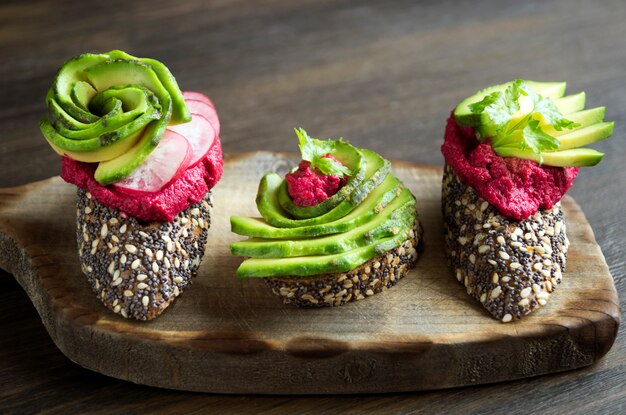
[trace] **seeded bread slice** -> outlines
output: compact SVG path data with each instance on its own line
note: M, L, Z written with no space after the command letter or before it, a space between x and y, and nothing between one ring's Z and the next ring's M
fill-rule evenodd
M338 306L366 298L381 292L393 286L414 267L422 247L422 227L417 217L408 239L399 246L362 264L349 272L303 277L294 276L275 278L263 278L276 296L280 296L285 304L291 304L301 307L313 307Z
M210 225L211 197L210 191L201 202L192 205L177 215L172 222L142 222L101 204L86 191L79 189L77 195L77 235L78 251L82 269L97 296L106 307L126 318L141 320L151 320L163 312L182 292L196 274L203 254Z
M567 251L569 244L560 203L555 204L552 209L542 210L522 221L511 220L501 215L494 206L480 198L474 189L462 183L449 165L444 168L442 193L445 239L449 265L457 280L465 285L468 294L481 303L496 319L506 322L519 318L546 304L556 287L560 283L565 270Z

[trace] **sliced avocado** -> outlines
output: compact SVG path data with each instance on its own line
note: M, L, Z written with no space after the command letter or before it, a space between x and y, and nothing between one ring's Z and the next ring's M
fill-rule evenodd
M580 125L571 129L564 128L559 131L550 125L542 125L542 128L545 133L554 137L558 137L598 123L602 122L604 120L605 110L604 106L588 109L568 114L566 118Z
M296 219L304 219L318 217L328 212L344 200L349 195L362 184L366 174L367 161L363 154L349 143L337 140L336 150L332 155L343 164L353 171L353 175L343 187L338 192L317 205L306 207L297 206L286 191L279 192L278 200L282 208Z
M475 127L486 124L483 121L482 114L475 114L471 112L469 105L483 100L486 96L495 92L504 92L511 82L497 85L486 88L467 98L460 103L454 110L454 116L457 123L464 126ZM525 81L529 88L542 96L554 99L562 97L564 95L566 87L566 82L545 82Z
M586 95L584 91L579 93L567 96L554 100L554 103L561 113L565 116L572 113L583 110L585 105Z
M560 143L559 150L565 150L585 146L607 138L612 135L614 128L614 122L602 122L559 136L558 139Z
M279 192L287 192L285 180L273 173L266 174L261 180L257 194L257 208L265 220L270 224L277 227L299 227L327 223L338 219L346 215L362 202L369 193L387 177L391 169L391 163L370 150L361 150L367 161L366 178L362 184L330 211L320 216L307 219L293 219L283 210L278 202Z
M176 124L183 123L191 121L191 115L189 110L185 103L184 98L175 78L166 66L158 60L147 58L138 58L119 50L113 50L107 53L112 59L122 59L134 61L138 61L150 66L156 74L163 86L170 95L172 103L172 115L169 123Z
M415 220L415 201L407 201L405 205L394 211L389 210L377 216L372 220L354 228L348 232L319 238L284 240L253 238L243 241L234 243L230 246L232 254L246 257L267 258L275 258L318 255L329 255L344 252L371 244L378 240L398 234L403 229L410 228Z
M514 157L531 160L544 165L559 167L574 166L574 167L593 166L599 163L602 159L604 154L589 148L578 148L559 151L548 152L544 152L537 154L529 150L521 150L516 148L504 147L493 148L497 154L503 157Z
M306 276L341 272L345 272L353 269L365 262L398 246L406 240L411 229L409 226L396 235L383 239L372 244L349 251L333 255L307 256L283 258L250 258L243 261L237 270L237 275L242 278L258 277L301 276Z
M261 218L234 216L230 219L232 232L246 236L266 238L297 238L327 235L336 233L345 232L372 219L386 209L395 210L408 201L414 199L410 191L404 187L398 179L390 175L383 183L372 191L360 205L345 216L337 220L328 223L292 228L282 228L271 226Z
M71 59L63 64L57 74L53 83L53 95L59 106L65 110L70 116L68 120L74 119L80 122L87 123L92 123L97 121L98 117L90 112L81 105L77 105L72 98L72 91L77 82L87 82L85 75L85 70L90 67L107 61L110 57L105 54L82 54Z

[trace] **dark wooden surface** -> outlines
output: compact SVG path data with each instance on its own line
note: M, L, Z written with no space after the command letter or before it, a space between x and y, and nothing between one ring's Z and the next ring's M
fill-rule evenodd
M38 132L37 122L44 114L43 97L57 67L67 58L84 51L105 51L116 47L138 55L159 58L171 68L183 88L206 92L214 99L221 117L224 152L293 149L293 126L303 126L313 134L326 137L340 135L391 158L437 165L443 163L439 150L445 118L456 102L483 86L520 77L539 80L568 80L569 92L588 91L588 106L607 105L607 118L617 122L614 138L595 146L608 154L599 166L583 171L570 192L586 213L611 268L624 310L626 295L623 205L626 201L624 128L626 101L626 5L621 1L475 1L471 2L279 1L250 2L242 1L135 2L60 2L4 1L0 7L0 187L18 185L58 174L59 161ZM626 409L626 339L621 332L610 352L595 365L581 370L508 383L423 393L335 397L225 396L174 392L133 385L89 372L66 359L50 340L27 296L9 274L0 275L0 411L22 413L45 411L53 413L162 411L166 413L199 412L217 408L223 413L381 413L501 413L623 413Z

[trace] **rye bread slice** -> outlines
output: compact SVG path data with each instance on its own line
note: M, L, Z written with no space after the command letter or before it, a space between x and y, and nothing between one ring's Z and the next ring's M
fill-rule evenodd
M107 308L125 318L133 318L139 320L150 320L161 314L186 288L196 274L202 258L210 225L210 214L212 205L210 192L198 203L193 204L176 216L172 222L143 222L101 204L86 191L78 188L77 197L77 243L81 267L98 298Z
M316 275L307 277L291 276L276 278L264 278L267 285L271 288L273 293L280 297L285 304L291 304L301 307L326 307L343 305L349 302L360 300L382 292L395 285L414 267L422 248L422 239L423 229L417 217L408 238L400 246L367 261L349 272Z
M566 227L560 202L555 204L551 209L541 210L525 220L519 221L503 217L496 208L478 196L474 189L462 183L450 166L446 165L443 174L442 199L445 239L449 267L458 281L466 287L467 293L482 304L494 318L506 323L519 318L546 304L559 283L565 270L569 242L566 235Z

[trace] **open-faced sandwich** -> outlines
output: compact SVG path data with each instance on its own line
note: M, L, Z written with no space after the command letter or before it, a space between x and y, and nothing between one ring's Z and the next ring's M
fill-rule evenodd
M469 294L483 305L494 318L506 322L520 318L546 303L563 277L569 242L566 235L566 226L560 200L576 178L580 166L593 166L602 159L603 154L584 146L609 137L613 131L613 122L603 122L605 107L585 109L585 92L564 97L566 82L537 82L518 80L504 84L489 87L462 101L448 119L442 151L445 161L442 196L446 246L451 269L458 281L464 284Z
M256 199L257 207L263 218L231 217L232 232L252 238L231 244L232 254L247 257L236 270L240 278L262 277L275 294L281 297L284 302L302 306L337 306L374 295L394 285L413 267L418 256L422 230L417 216L415 196L391 173L391 164L373 151L357 148L342 140L320 140L311 138L301 129L297 129L303 161L284 178L274 173L267 173L260 182Z
M46 97L49 118L40 122L41 131L54 150L62 156L62 178L78 187L77 213L77 242L81 267L97 296L106 307L126 318L149 320L163 312L191 281L200 264L210 224L211 189L221 177L223 164L219 136L219 121L214 106L207 96L194 92L181 92L172 74L162 63L153 59L135 57L118 50L101 54L84 54L67 61L60 69Z

